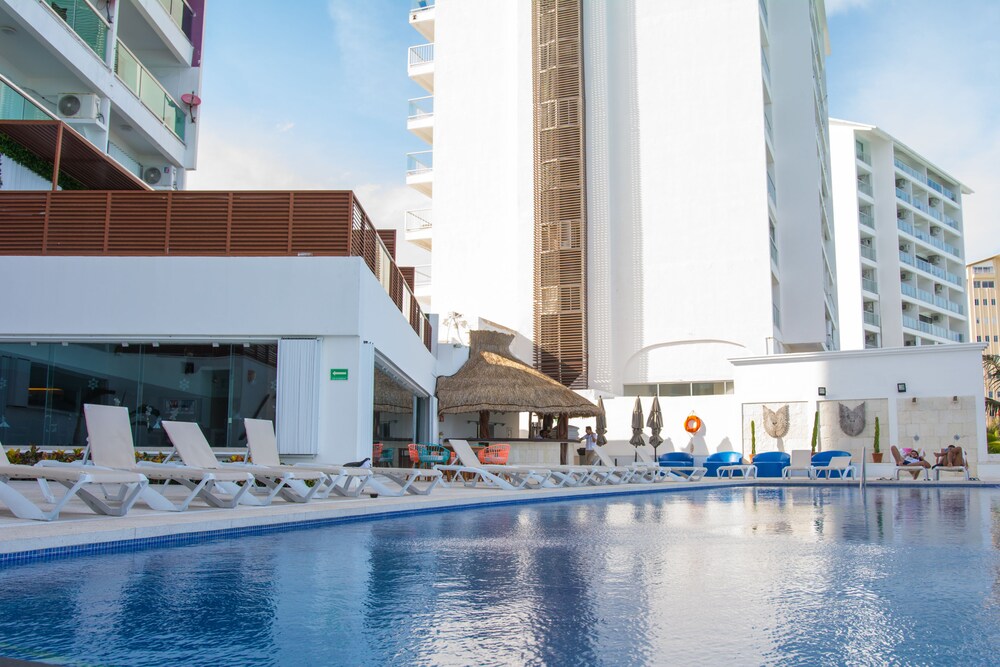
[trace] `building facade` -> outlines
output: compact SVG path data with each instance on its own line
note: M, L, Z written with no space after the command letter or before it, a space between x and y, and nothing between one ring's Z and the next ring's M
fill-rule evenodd
M432 125L433 158L412 156L407 182L433 196L433 221L407 237L432 247L433 307L438 313L461 312L470 323L489 319L533 339L535 365L567 386L614 395L665 391L671 396L731 391L733 356L837 349L838 325L824 64L828 43L823 2L776 3L735 0L704 4L600 0L539 0L515 3L503 13L484 3L440 0L410 13L410 21L430 43L410 48L410 75L433 95L431 113L409 118L413 131Z
M986 344L985 354L994 355L1000 354L1000 307L996 304L1000 294L997 289L997 283L1000 278L1000 254L969 265L967 269L967 280L969 287L969 305L972 331L969 337L978 342Z
M157 189L183 189L187 170L196 168L198 135L196 119L201 83L201 56L206 0L54 0L46 3L33 0L0 0L0 121L62 120L137 178ZM0 166L3 182L0 188L9 190L46 189L50 186L47 168L25 157L19 146L0 136Z
M972 192L959 181L878 127L840 120L830 120L835 215L837 222L838 295L843 349L913 346L970 341L965 271L963 196Z

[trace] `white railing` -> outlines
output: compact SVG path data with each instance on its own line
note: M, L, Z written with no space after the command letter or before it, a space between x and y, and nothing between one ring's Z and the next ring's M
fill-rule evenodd
M434 63L434 43L429 43L421 45L409 47L408 54L408 63L410 67Z
M405 231L409 232L414 231L420 231L432 228L432 209L410 210L405 213Z
M430 286L432 280L431 265L422 265L414 266L414 288Z

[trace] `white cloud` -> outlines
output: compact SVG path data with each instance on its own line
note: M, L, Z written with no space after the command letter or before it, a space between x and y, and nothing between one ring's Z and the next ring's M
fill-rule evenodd
M278 133L285 133L289 131L295 127L295 123L291 121L287 121L276 124L275 128Z

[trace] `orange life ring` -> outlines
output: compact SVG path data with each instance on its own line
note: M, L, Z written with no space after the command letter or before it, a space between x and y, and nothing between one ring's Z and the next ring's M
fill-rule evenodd
M701 430L703 423L701 419L692 413L686 418L684 427L687 432L691 434L694 434Z

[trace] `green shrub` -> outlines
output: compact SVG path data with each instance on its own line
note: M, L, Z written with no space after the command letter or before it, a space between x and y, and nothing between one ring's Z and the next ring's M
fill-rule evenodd
M755 423L752 419L750 423L751 441L751 462L756 455L756 444L755 427Z

